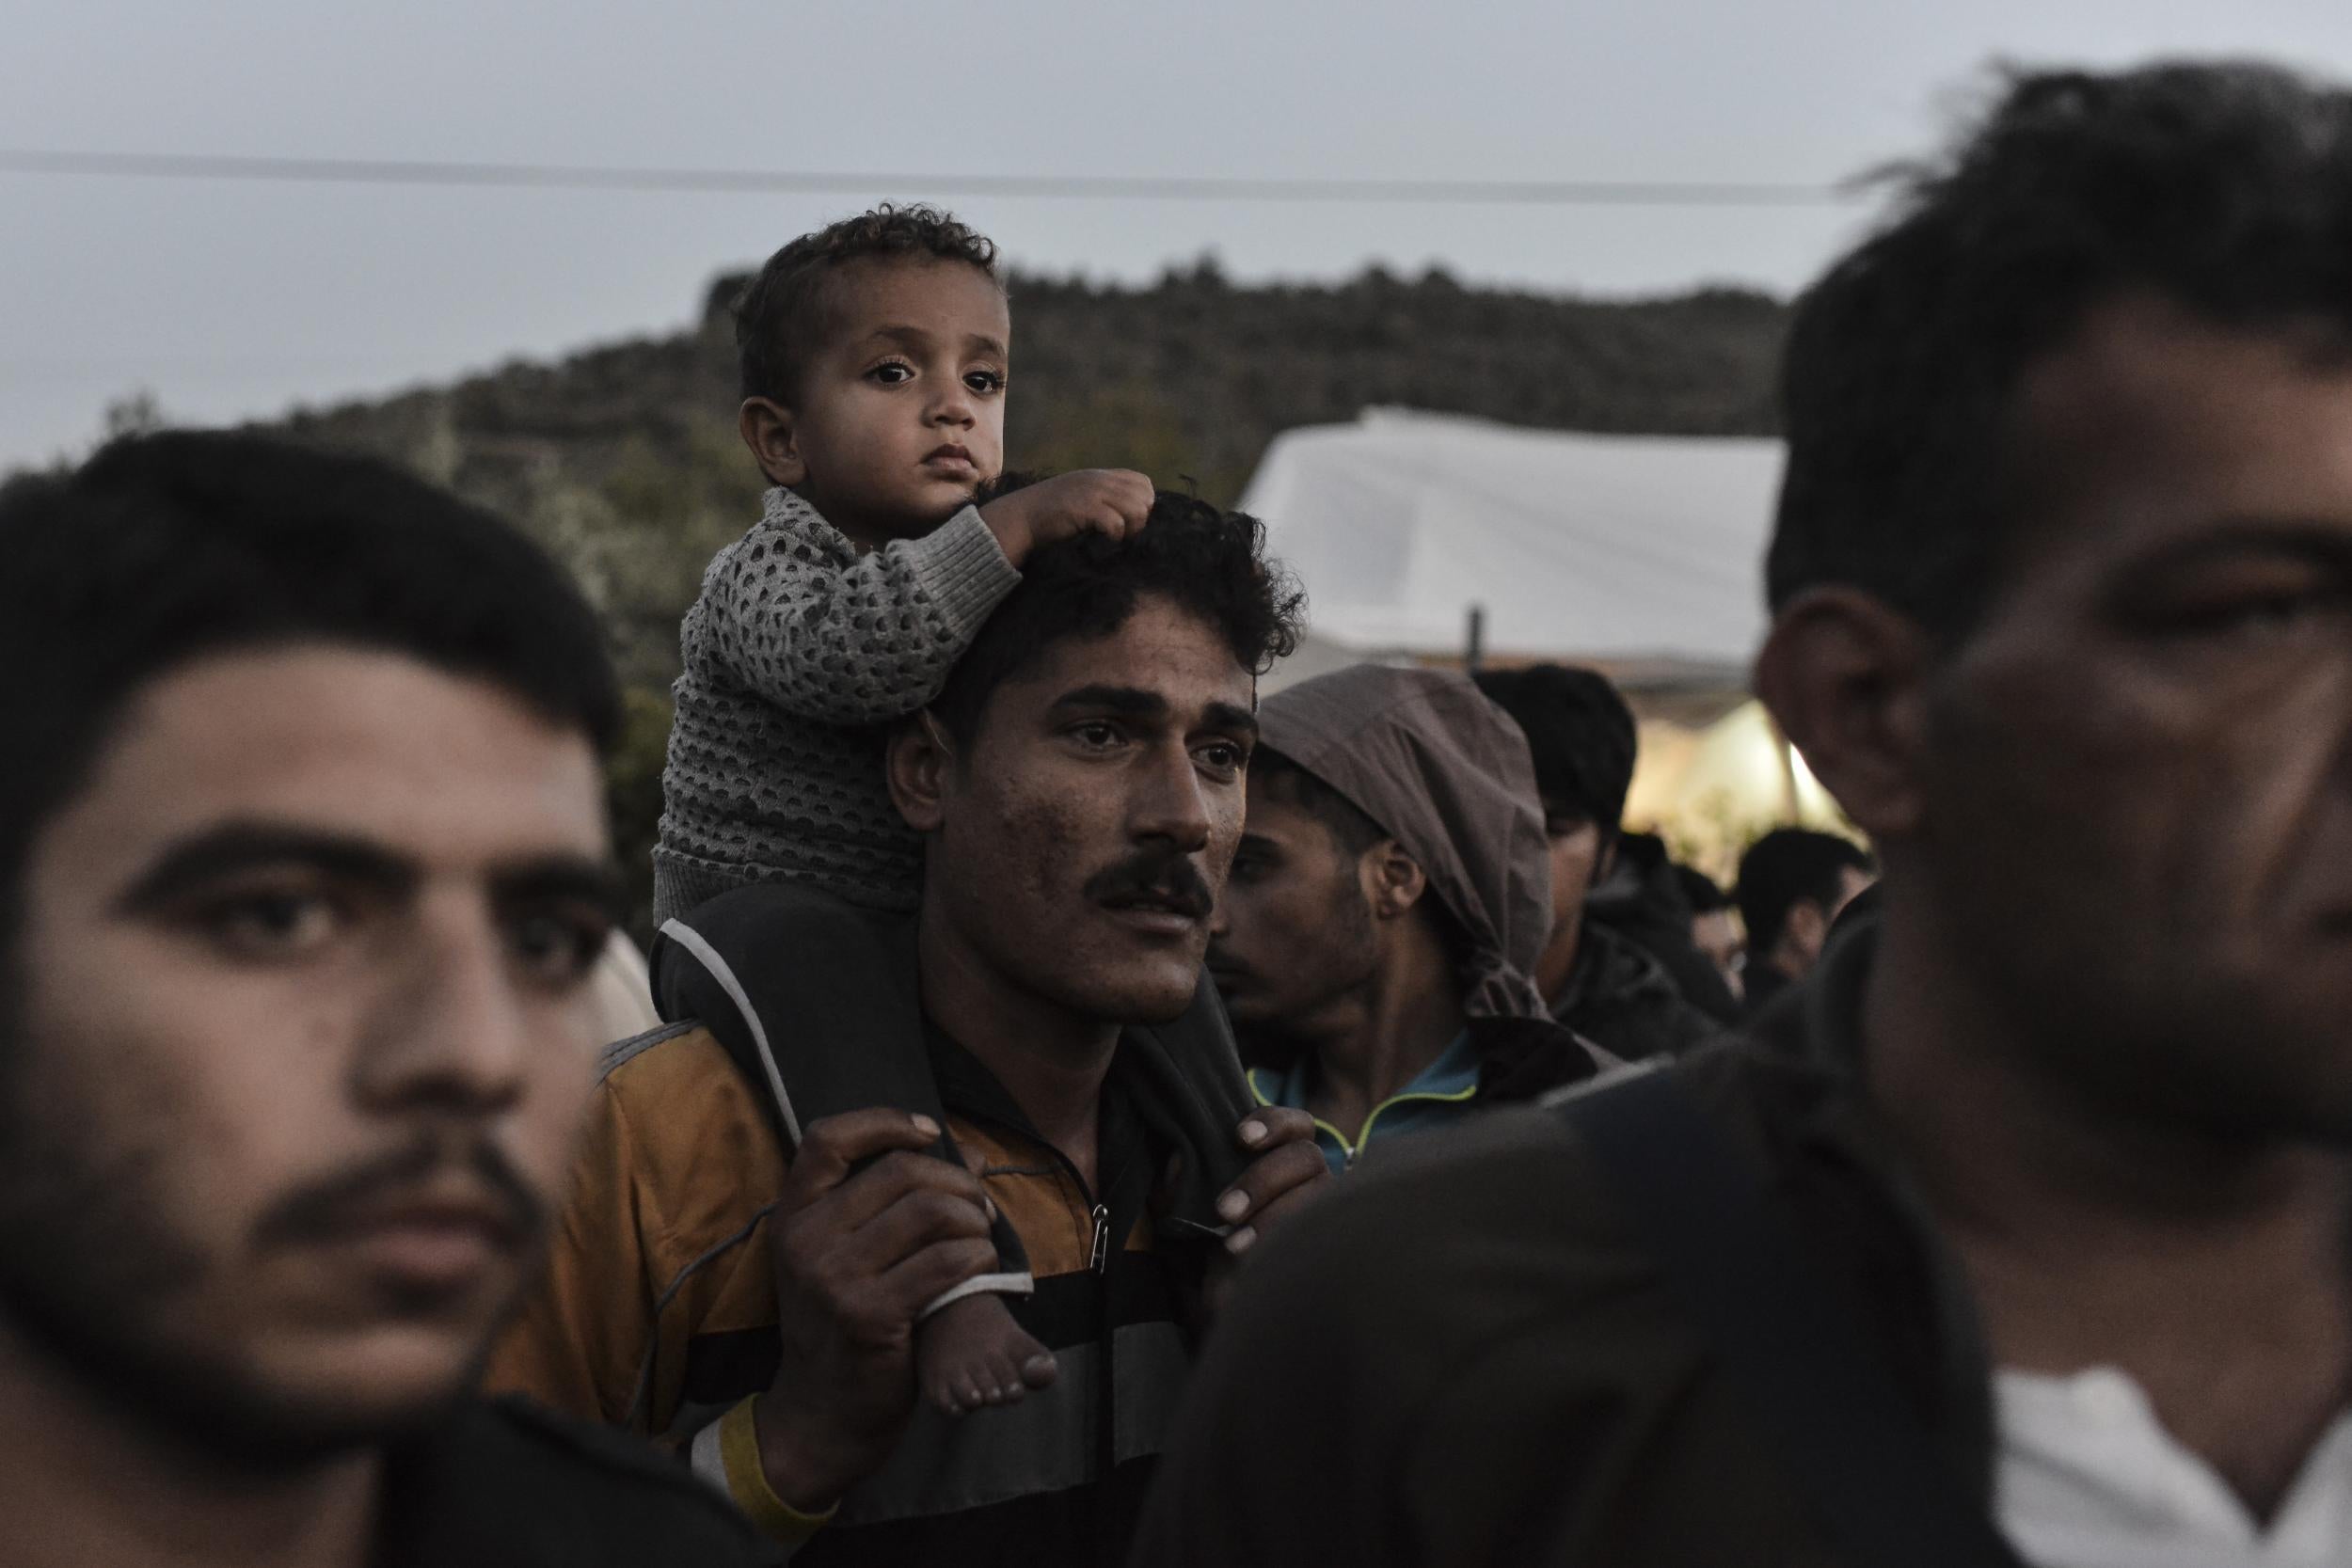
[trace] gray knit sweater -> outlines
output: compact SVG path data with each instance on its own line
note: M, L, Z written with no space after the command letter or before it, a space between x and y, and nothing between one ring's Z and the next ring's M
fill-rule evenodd
M930 702L990 613L1021 578L974 508L964 508L930 534L863 555L795 493L777 487L767 492L762 520L713 560L681 629L683 662L663 778L664 808L655 857L655 919L663 921L727 890L756 880L801 880L868 907L912 908L920 884L922 847L890 804L882 773L883 727Z

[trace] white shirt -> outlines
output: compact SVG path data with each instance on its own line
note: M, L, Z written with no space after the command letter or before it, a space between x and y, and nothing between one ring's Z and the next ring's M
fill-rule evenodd
M2023 1556L2039 1568L2344 1568L2352 1563L2352 1412L2339 1418L2315 1446L2267 1528L2258 1522L2213 1467L2166 1432L2137 1381L2116 1368L2096 1368L2070 1376L2048 1376L2004 1370L1994 1375L1994 1399L1999 1439L1995 1493L1998 1522Z

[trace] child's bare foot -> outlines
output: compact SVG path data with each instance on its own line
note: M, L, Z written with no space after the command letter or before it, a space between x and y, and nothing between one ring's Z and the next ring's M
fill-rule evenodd
M1001 1297L983 1292L951 1303L917 1325L915 1350L918 1386L943 1412L961 1417L988 1405L1018 1402L1029 1388L1043 1388L1053 1382L1057 1370L1052 1353L1017 1325Z

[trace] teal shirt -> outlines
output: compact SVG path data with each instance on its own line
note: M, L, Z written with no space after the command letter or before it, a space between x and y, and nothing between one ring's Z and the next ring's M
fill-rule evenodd
M1342 1130L1317 1117L1314 1124L1318 1146L1334 1174L1343 1173L1372 1141L1453 1125L1474 1112L1480 1065L1466 1032L1402 1090L1375 1107L1352 1139ZM1312 1062L1304 1057L1283 1072L1253 1068L1248 1075L1250 1089L1260 1104L1305 1109Z

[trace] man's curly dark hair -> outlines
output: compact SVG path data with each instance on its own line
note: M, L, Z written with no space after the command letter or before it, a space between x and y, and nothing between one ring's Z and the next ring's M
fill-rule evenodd
M2352 95L2264 64L2172 62L2117 73L2010 72L1993 109L1936 164L1898 171L1901 191L1892 217L1810 289L1798 305L1782 374L1788 458L1766 576L1774 609L1813 585L1841 581L1872 591L1952 643L1971 626L1992 594L2005 542L2035 486L2014 423L2023 377L2100 306L2142 290L2222 326L2269 332L2315 324L2352 341Z
M992 616L951 673L931 708L961 746L970 744L993 693L1034 666L1053 645L1068 641L1106 639L1121 628L1146 596L1165 599L1215 629L1241 666L1258 675L1295 648L1302 629L1305 597L1287 569L1264 555L1264 524L1248 514L1223 511L1194 497L1160 492L1142 530L1120 541L1090 531L1039 546L1024 563L1022 580Z
M926 258L963 262L998 280L994 243L946 213L925 205L896 206L886 203L794 240L774 253L748 284L734 307L741 396L768 398L789 404L797 392L798 377L811 353L821 343L824 328L825 281L839 265L863 258Z

